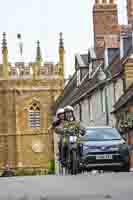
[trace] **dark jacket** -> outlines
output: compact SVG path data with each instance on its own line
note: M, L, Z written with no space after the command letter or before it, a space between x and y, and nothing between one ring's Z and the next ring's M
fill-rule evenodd
M60 125L61 121L62 120L58 119L54 121L53 120L52 127L54 128Z
M9 177L14 176L14 172L10 170L4 170L4 171L1 176L2 177Z

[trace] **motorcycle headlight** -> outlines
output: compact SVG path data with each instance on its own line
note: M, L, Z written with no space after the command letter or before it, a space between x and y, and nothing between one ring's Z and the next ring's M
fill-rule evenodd
M77 136L70 136L69 138L69 142L72 143L76 143L77 139Z

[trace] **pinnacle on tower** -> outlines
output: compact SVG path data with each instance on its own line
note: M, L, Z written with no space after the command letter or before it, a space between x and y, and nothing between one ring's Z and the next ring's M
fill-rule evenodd
M61 31L60 33L59 46L59 48L64 48L63 37L62 38L63 34Z
M21 34L19 32L17 35L18 40L19 39L21 39Z
M8 79L8 71L9 73L8 68L8 54L7 43L6 38L6 34L4 31L3 35L2 46L2 52L3 56L2 54L3 64L3 75L6 80Z
M6 34L5 31L4 33L3 31L3 36L2 45L2 49L8 48L7 47Z
M41 63L42 61L42 57L41 52L40 43L38 39L37 44L36 57L36 62Z
M20 33L18 33L17 36L17 50L18 50L17 54L18 58L18 62L23 62L23 45L22 38Z
M62 38L63 34L64 33L60 32L59 37L59 73L63 78L64 76L64 54L65 52L64 47L63 36Z

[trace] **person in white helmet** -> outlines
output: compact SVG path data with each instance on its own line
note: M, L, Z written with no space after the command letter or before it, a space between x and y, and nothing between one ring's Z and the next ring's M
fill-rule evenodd
M74 114L74 110L72 106L68 105L64 108L64 109L66 121L71 121L69 122L76 121Z
M75 129L76 127L80 129L80 133L78 134L83 135L85 134L85 131L83 125L81 125L81 122L77 121L74 115L74 110L72 106L68 105L65 107L64 108L64 120L65 118L63 125L62 123L63 127L57 128L56 132L57 130L57 132L61 132L61 129L68 128L73 126ZM62 156L63 160L62 162L65 166L66 161L68 146L67 139L68 141L68 136L66 136L66 141L67 142L63 143L63 147ZM79 145L79 152L81 156L80 142Z
M64 114L64 108L59 108L56 113L56 118L53 122L53 125L52 123L53 128L57 128L55 127L58 126L63 122L65 117Z
M86 134L84 132L85 125L84 127L83 123L77 120L76 119L74 114L74 110L72 106L68 105L65 107L64 106L64 111L65 115L64 113L65 117L65 120L69 126L69 124L72 125L70 124L75 124L75 126L78 125L80 129L83 129L83 134L81 131L81 135L84 134L82 135Z

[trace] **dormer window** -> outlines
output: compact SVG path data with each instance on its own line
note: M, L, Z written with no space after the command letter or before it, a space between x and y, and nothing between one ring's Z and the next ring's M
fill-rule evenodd
M80 85L81 79L80 69L78 69L77 72L77 87Z

